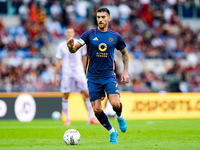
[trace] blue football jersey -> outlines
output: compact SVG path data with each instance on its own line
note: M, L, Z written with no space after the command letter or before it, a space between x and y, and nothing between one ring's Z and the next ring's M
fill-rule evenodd
M114 69L115 69L114 60L114 52L115 48L118 50L122 50L126 47L125 43L122 38L119 34L109 29L107 32L102 32L98 30L98 28L84 32L79 41L80 44L82 45L86 44L88 57L87 66L86 72L88 80L93 79L91 80L105 79L112 76L115 76Z

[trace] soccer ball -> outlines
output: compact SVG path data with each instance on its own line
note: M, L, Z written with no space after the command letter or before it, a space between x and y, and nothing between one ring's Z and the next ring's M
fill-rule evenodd
M53 115L51 116L54 121L59 121L61 118L61 113L59 111L55 111L51 114Z
M64 142L68 145L78 145L81 139L81 136L79 132L75 129L70 129L68 130L64 133L63 138Z

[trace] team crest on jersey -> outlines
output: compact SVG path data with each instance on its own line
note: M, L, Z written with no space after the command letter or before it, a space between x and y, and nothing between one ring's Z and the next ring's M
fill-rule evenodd
M113 38L109 38L109 41L112 42L115 40Z

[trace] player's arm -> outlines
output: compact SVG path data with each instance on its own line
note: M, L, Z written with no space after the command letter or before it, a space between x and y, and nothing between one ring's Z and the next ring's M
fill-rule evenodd
M59 81L58 82L57 75L61 67L61 59L57 59L55 66L54 79L54 84L57 85Z
M82 60L83 66L86 71L87 58L86 53L87 55L86 50L86 45L85 45L81 48Z
M126 83L130 82L129 81L128 68L129 61L128 57L128 53L125 47L122 51L121 49L122 57L122 59L124 67L124 68L121 78L121 82Z
M67 42L68 50L69 48L70 53L74 53L81 47L83 46L78 42L74 45L74 39L69 39Z
M85 71L86 69L86 64L87 58L84 54L84 56L82 56L82 60Z

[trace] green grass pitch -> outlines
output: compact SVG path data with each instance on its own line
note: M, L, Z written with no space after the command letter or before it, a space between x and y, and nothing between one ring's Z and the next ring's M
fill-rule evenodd
M109 144L109 133L100 125L89 125L84 121L72 121L70 126L64 126L63 120L58 122L51 120L36 119L31 122L25 123L20 122L16 120L0 120L0 150L73 150L139 150L152 150L156 149L161 150L169 149L174 150L200 150L200 119L155 120L127 120L128 129L126 133L121 133L116 120L110 117L110 121L113 127L117 129L119 133L118 138L118 144ZM76 129L80 132L81 136L81 140L79 145L66 145L63 141L63 136L64 132L71 128Z

